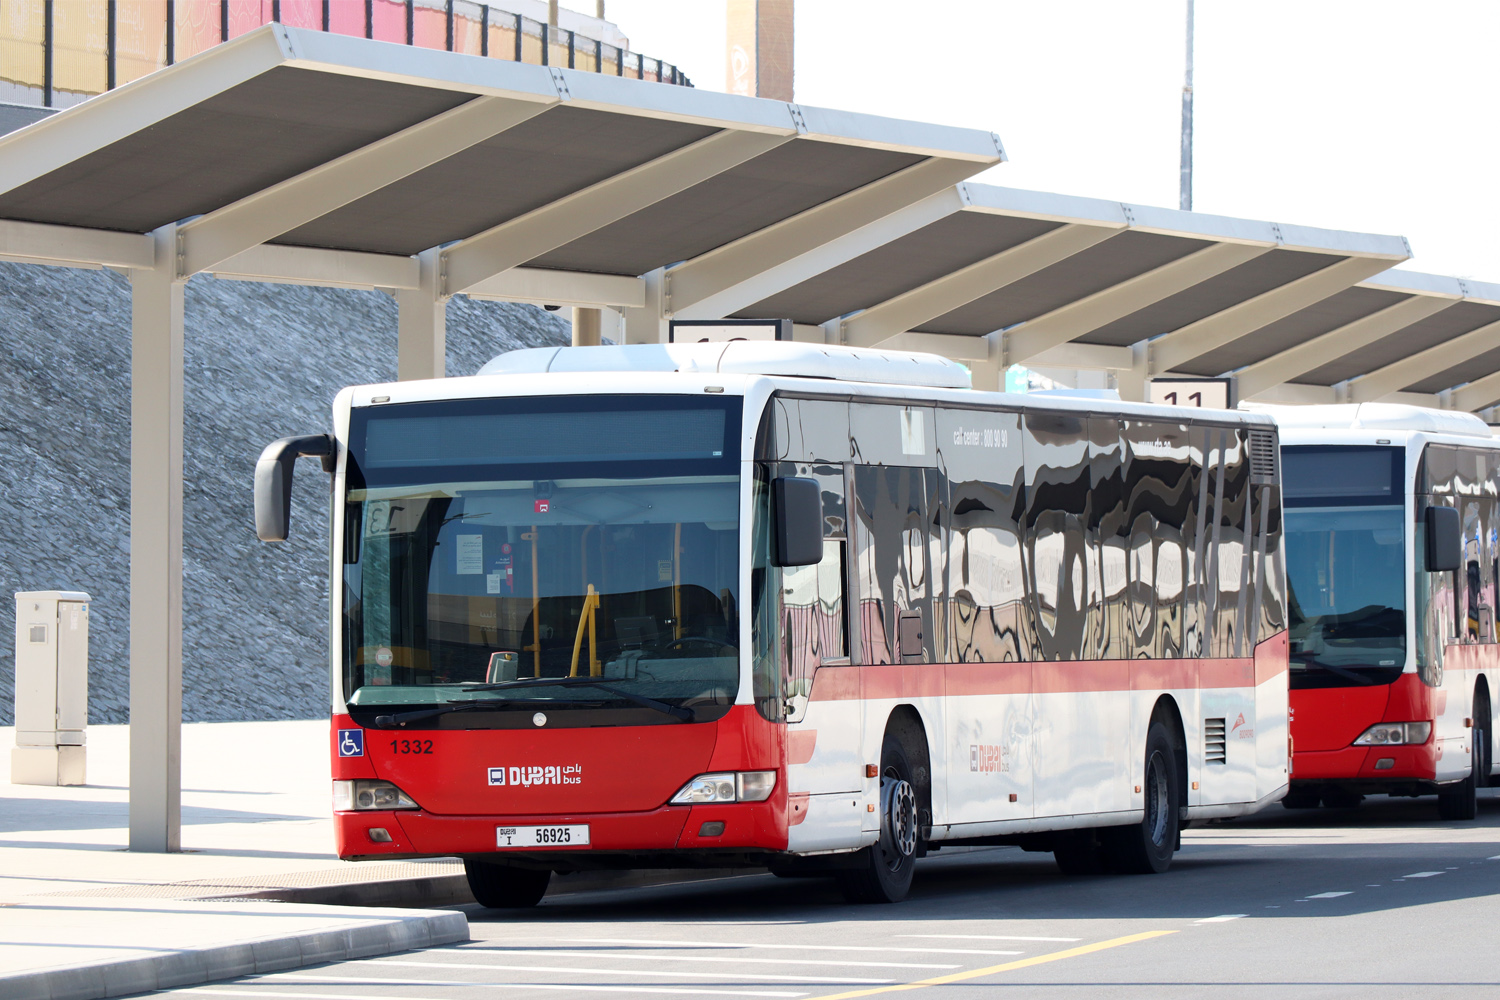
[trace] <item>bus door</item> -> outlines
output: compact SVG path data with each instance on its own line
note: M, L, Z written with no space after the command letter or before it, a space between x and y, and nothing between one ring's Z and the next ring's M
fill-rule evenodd
M1096 461L1103 480L1120 450L1117 421L1067 413L1028 412L1024 419L1024 455L1026 472L1025 557L1030 576L1035 638L1033 681L1036 711L1035 766L1035 813L1037 817L1097 813L1129 808L1129 773L1136 754L1125 750L1130 745L1129 661L1103 659L1106 631L1098 535L1100 518L1116 521L1113 499L1107 512L1093 500Z
M937 412L939 472L946 486L946 559L940 572L943 655L947 711L945 760L948 791L948 821L957 825L1033 817L1036 707L1032 687L1034 649L1022 552L1025 486L1021 426L1019 413L940 408Z

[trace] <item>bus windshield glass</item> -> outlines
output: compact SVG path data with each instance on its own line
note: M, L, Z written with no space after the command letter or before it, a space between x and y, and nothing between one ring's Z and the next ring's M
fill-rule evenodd
M1402 671L1406 661L1405 541L1408 533L1404 504L1402 452L1392 447L1285 447L1283 456L1291 682L1292 689L1392 683Z
M343 557L343 692L351 712L365 724L452 728L530 727L539 710L555 725L675 724L719 718L733 702L738 688L738 399L640 395L463 400L356 408L351 417Z

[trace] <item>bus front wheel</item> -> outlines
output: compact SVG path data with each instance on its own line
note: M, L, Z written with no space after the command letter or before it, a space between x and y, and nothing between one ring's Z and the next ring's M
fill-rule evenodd
M904 747L897 737L887 734L882 748L880 803L881 826L878 842L855 853L855 867L840 870L837 875L839 886L848 902L890 903L900 901L907 896L912 882L918 836L917 790L912 780L912 770Z
M1148 874L1165 872L1170 865L1179 837L1179 808L1182 778L1178 773L1174 743L1167 725L1158 719L1151 724L1146 742L1142 792L1144 796L1144 815L1141 824L1112 828L1102 831L1107 862L1110 870L1124 874Z
M525 868L474 860L464 860L465 873L472 895L479 904L487 908L528 908L536 905L546 892L551 876L550 870Z

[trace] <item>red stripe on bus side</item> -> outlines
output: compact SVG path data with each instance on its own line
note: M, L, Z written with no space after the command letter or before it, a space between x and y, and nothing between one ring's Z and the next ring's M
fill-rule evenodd
M1143 690L1172 690L1250 688L1286 672L1287 642L1285 632L1258 645L1253 658L1155 659L937 664L892 664L819 668L815 674L809 700L822 701L1036 693L1048 694Z

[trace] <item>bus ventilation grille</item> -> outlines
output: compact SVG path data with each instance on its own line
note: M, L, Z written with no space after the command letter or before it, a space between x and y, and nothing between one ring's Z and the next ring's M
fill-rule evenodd
M1249 453L1252 483L1274 485L1276 481L1277 461L1277 439L1273 430L1250 429L1249 434Z
M1205 743L1204 760L1205 764L1227 764L1226 747L1226 720L1222 718L1210 718L1205 720Z

